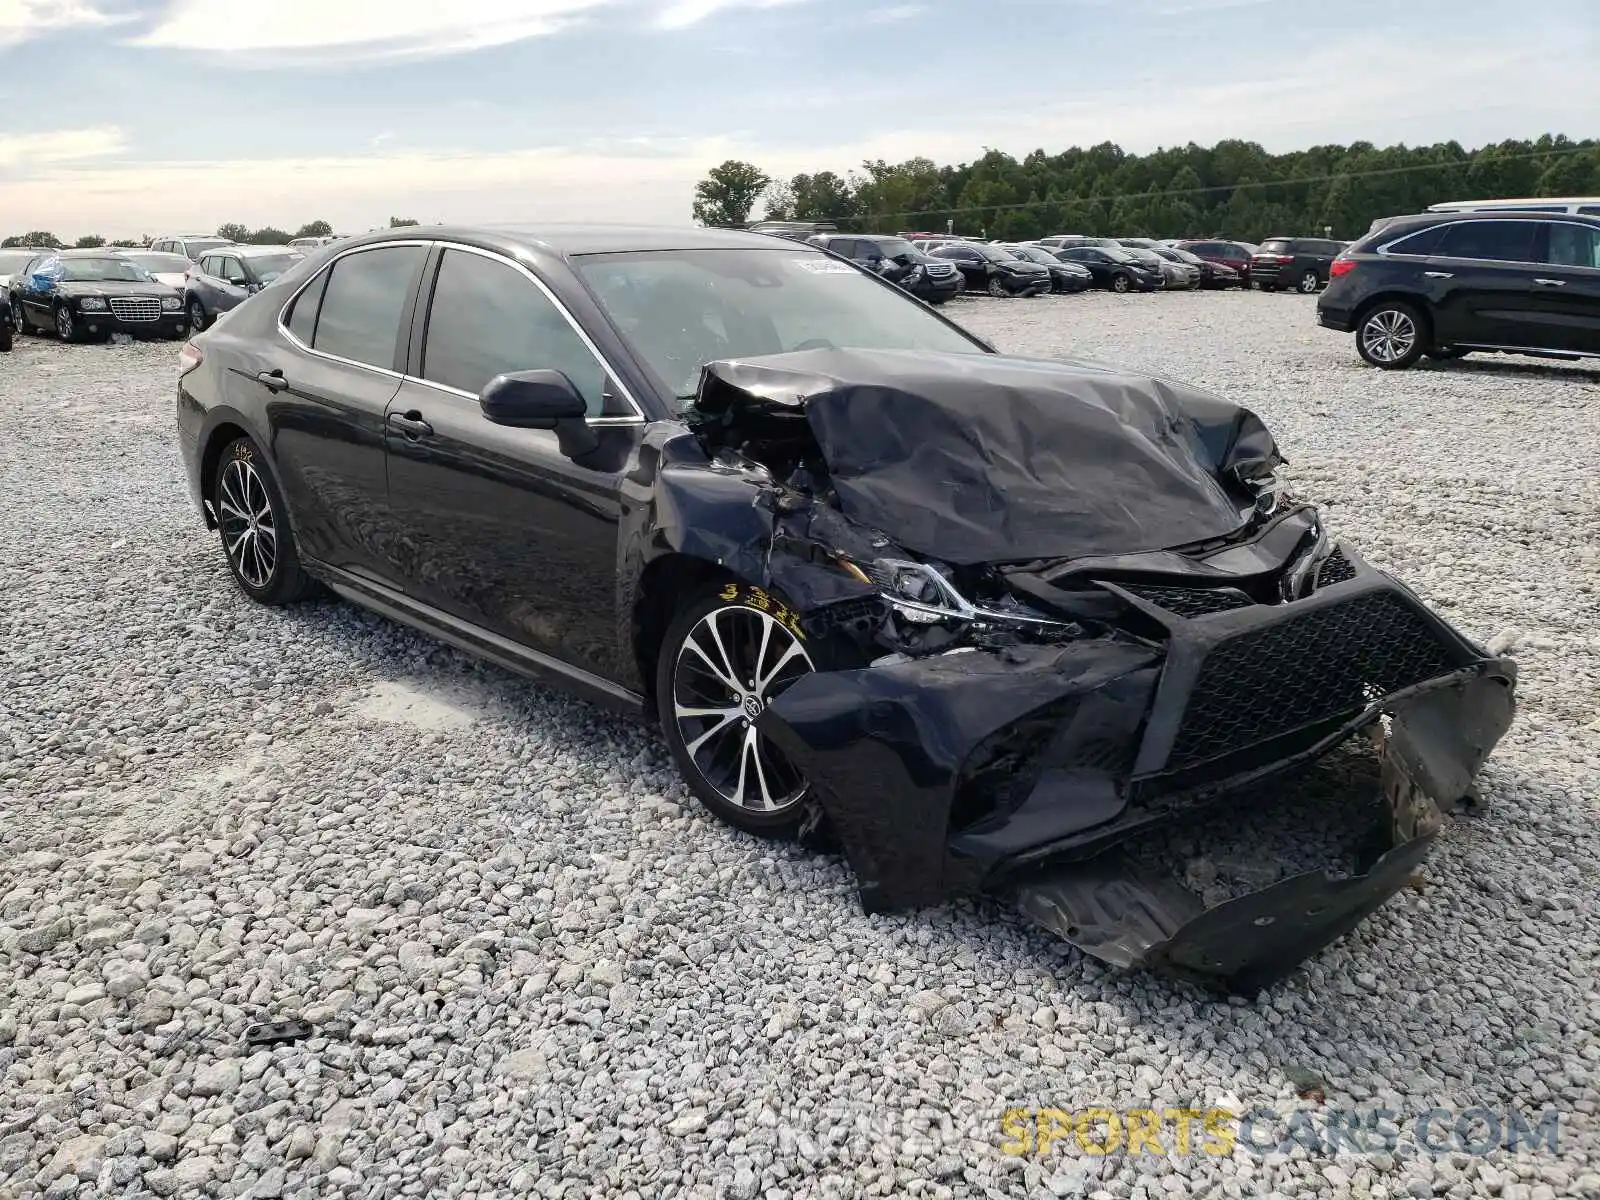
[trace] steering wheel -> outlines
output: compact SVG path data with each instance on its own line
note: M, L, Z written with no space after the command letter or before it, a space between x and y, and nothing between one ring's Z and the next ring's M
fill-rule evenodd
M825 338L817 337L808 340L794 347L794 352L798 352L813 349L838 349L837 345Z

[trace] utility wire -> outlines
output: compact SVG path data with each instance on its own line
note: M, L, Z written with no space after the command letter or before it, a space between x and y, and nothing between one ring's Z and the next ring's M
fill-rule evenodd
M1363 179L1454 168L1470 168L1481 163L1499 163L1556 157L1580 153L1600 153L1600 145L1590 144L1543 151L1483 158L1475 157L1451 161L1293 178L1181 189L1166 189L1108 195L1078 196L1057 200L1034 200L991 205L916 210L860 213L837 219L854 220L939 216L1019 210L1040 207L1175 197L1258 188L1295 186L1330 182L1341 179Z

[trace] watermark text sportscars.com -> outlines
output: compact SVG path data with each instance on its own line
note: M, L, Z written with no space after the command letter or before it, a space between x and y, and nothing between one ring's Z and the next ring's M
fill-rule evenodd
M1094 1156L1124 1154L1232 1156L1238 1151L1262 1155L1302 1150L1323 1155L1392 1153L1402 1147L1403 1134L1409 1132L1417 1154L1438 1155L1460 1152L1481 1157L1501 1149L1558 1152L1561 1113L1549 1109L1532 1118L1516 1111L1477 1107L1455 1110L1436 1107L1410 1115L1383 1108L1328 1108L1280 1113L1264 1106L1241 1112L1220 1108L1128 1108L1091 1107L1077 1110L1013 1108L1001 1115L1002 1154L1042 1156L1056 1151Z

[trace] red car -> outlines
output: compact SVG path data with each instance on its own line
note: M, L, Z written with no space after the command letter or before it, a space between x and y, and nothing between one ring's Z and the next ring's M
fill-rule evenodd
M1251 282L1251 270L1254 248L1241 243L1223 240L1185 240L1176 244L1178 248L1186 250L1200 258L1232 267L1239 275L1244 287L1248 289Z

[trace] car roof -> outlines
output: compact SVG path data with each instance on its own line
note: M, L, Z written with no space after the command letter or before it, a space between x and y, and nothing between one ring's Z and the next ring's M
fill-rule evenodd
M574 255L669 250L721 249L816 250L803 244L765 234L713 228L586 224L556 224L540 226L515 225L473 226L442 225L402 227L358 236L336 243L341 253L357 246L418 239L456 240L509 252L539 250L560 255Z

